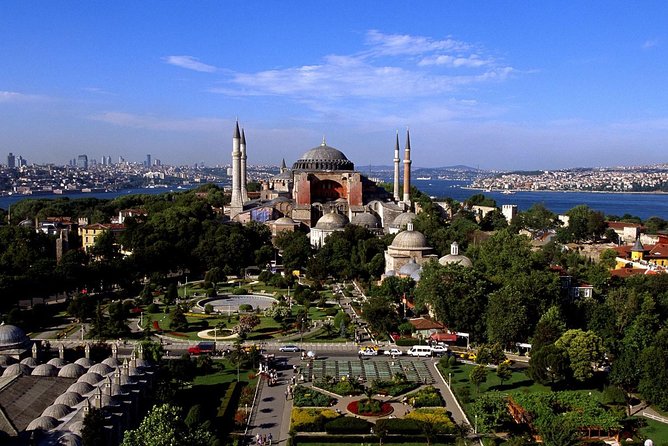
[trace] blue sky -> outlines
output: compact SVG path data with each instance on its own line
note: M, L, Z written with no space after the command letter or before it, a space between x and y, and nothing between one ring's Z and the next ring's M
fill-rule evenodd
M62 164L82 153L98 159L103 155L141 162L147 153L169 164L204 162L209 165L229 163L233 123L237 116L247 135L249 164L292 162L326 137L328 144L341 150L358 166L392 163L395 132L410 128L414 166L468 165L488 169L544 169L586 166L633 165L666 162L668 121L668 3L615 1L560 2L554 1L214 1L4 1L0 4L0 158L10 151L33 162Z

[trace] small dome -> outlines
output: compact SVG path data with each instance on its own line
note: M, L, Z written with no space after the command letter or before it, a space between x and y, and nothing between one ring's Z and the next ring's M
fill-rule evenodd
M444 266L450 264L458 264L465 267L473 267L471 260L467 257L462 255L455 255L449 254L444 256L439 259L439 263Z
M422 269L420 269L411 274L410 276L415 282L419 282L421 277Z
M413 258L411 258L409 262L404 265L400 268L399 273L400 275L409 276L421 269L421 266L417 264Z
M385 276L389 277L396 276L396 271L394 270L389 270L385 272Z
M423 250L428 248L426 238L423 234L417 231L411 230L406 230L397 234L394 239L391 245L391 248L403 250Z
M99 363L94 365L90 367L88 371L89 373L94 372L92 373L97 373L104 376L108 374L114 370L113 368L103 363Z
M73 384L69 387L67 391L70 392L74 392L82 396L87 394L94 390L95 388L94 386L86 382L78 382Z
M63 366L58 373L58 377L69 378L75 378L75 379L80 377L86 373L86 369L78 364L68 364Z
M316 229L327 230L333 230L340 229L344 228L348 221L347 217L343 215L333 212L325 214L320 218L315 226Z
M144 359L137 359L136 362L136 367L144 369L152 367L152 363L148 360Z
M103 378L100 374L92 372L87 372L79 378L77 382L84 382L89 384L94 385L101 381Z
M14 325L2 324L0 327L0 350L3 350L19 348L24 348L28 344L30 340L22 329Z
M58 446L81 446L82 442L79 436L71 432L67 432L62 436L58 439Z
M39 364L37 360L35 358L31 357L26 357L19 362L22 364L24 364L32 368L37 367Z
M49 416L42 416L32 421L27 427L25 431L29 431L40 430L47 431L52 429L58 425L58 421L54 418Z
M379 228L379 222L375 215L366 212L353 216L351 223L355 225L370 229L374 229Z
M31 374L32 368L24 364L12 364L5 369L1 377L11 377L16 376L23 375L27 376Z
M76 360L75 363L76 364L80 365L86 368L89 368L95 364L95 362L88 358L84 357L83 357Z
M69 363L65 360L61 358L53 358L46 363L49 364L50 364L56 367L61 368L68 364Z
M416 218L416 214L411 212L404 212L406 213L399 214L392 223L392 226L399 228L403 228L407 227L408 224L414 222L412 221Z
M104 407L112 405L117 405L117 402L115 398L106 394L102 393L103 394L95 394L89 397L88 400L92 407L97 407L97 403L98 399L101 399L102 405L100 406Z
M70 407L74 407L85 399L80 394L76 392L69 391L63 394L62 394L55 400L54 404L63 404Z
M275 226L276 225L290 225L292 226L296 224L296 223L292 218L288 217L282 217L274 221Z
M0 355L0 367L6 367L13 364L17 363L16 359L10 356L6 355Z
M75 435L80 436L83 428L83 421L77 421L70 424L68 424L67 428L68 428L70 432L74 433Z
M34 376L57 376L58 374L58 369L54 366L50 364L42 364L38 366L32 371L31 375Z
M45 409L42 414L42 416L47 416L52 417L56 419L60 419L64 417L73 410L68 406L63 404L53 404Z
M111 357L104 359L101 364L104 364L115 369L122 365L121 361L116 358L112 357Z

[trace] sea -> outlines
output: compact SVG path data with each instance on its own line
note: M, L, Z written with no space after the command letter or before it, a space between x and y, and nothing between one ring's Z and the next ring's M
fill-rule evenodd
M412 183L424 193L432 197L443 198L451 198L458 201L463 201L475 194L481 194L494 199L499 207L505 204L516 205L520 211L526 210L536 203L541 203L553 212L561 215L576 206L584 204L595 210L600 211L607 215L621 216L625 214L629 214L644 219L654 216L668 220L668 193L622 193L576 192L546 191L515 191L511 194L505 194L500 191L487 191L477 190L466 188L471 184L465 181L433 179L417 179ZM70 199L85 198L113 199L120 196L134 194L158 194L168 192L179 192L185 189L147 188L139 188L105 192L75 193L61 195L55 194L43 194L31 196L20 195L4 196L0 197L0 208L7 210L9 206L19 201L27 199L56 199L66 197Z

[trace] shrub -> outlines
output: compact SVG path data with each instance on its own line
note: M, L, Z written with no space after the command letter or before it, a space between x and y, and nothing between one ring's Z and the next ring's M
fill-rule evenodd
M291 425L293 430L304 432L319 432L323 431L325 423L340 416L333 410L329 409L317 409L309 408L305 409L295 408L292 410Z
M454 355L452 356L450 356L448 360L448 363L451 368L456 366L458 362L458 360L456 356Z
M420 384L413 382L404 382L384 381L380 381L378 380L371 383L375 393L384 394L394 396L400 395L404 393L412 390L418 387Z
M250 304L243 304L239 305L239 311L242 312L249 312L253 311L253 306Z
M456 428L455 424L450 418L445 408L420 408L406 415L405 419L410 420L415 420L416 424L426 423L430 424L436 429L438 433L445 434L454 433Z
M158 305L154 303L151 303L147 308L147 312L153 314L159 313L160 309Z
M369 433L373 423L363 419L350 417L340 417L338 418L325 423L325 431L329 434L364 434Z
M296 386L294 390L294 397L293 404L297 407L327 407L331 406L335 399L313 389L302 386Z
M363 387L359 384L352 380L341 380L337 382L333 383L328 382L323 379L314 383L314 385L321 388L341 396L352 395L358 395L363 393Z
M417 345L420 343L419 339L409 338L401 338L396 341L396 345L399 346L412 346Z
M444 402L440 393L432 386L428 386L421 389L416 392L407 395L408 400L411 405L417 408L422 407L435 407L444 406Z
M248 292L245 288L241 287L237 287L232 290L232 294L235 295L247 295L248 293Z
M466 386L461 388L458 392L458 396L462 403L469 403L471 400L471 391L470 387Z
M213 305L210 304L206 304L204 308L204 311L207 315L212 313L213 311Z

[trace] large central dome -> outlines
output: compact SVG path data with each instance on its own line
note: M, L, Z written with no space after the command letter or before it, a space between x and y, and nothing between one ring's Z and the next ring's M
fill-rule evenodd
M323 141L321 145L305 152L300 159L295 162L293 166L293 170L354 170L354 164L339 150L329 146Z

